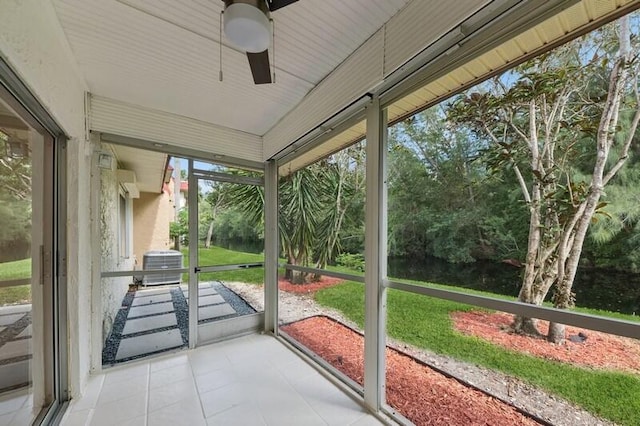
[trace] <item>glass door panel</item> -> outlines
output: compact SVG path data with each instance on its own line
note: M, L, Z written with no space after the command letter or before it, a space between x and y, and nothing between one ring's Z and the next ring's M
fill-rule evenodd
M0 100L0 225L0 313L0 424L26 425L31 423L41 410L49 406L53 400L52 309L53 276L52 255L53 187L44 184L53 182L53 144L50 136L39 132L31 127L6 103Z

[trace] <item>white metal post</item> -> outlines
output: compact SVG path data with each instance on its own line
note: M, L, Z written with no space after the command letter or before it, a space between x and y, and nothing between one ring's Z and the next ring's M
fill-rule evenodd
M386 276L387 233L386 226L386 148L387 123L386 110L381 110L379 100L375 97L367 107L366 138L366 198L365 231L365 339L364 403L372 410L378 412L385 399L386 294L383 280Z
M189 316L188 320L189 326L189 348L194 348L197 346L198 324L198 275L196 271L198 264L198 180L193 172L193 160L188 160L188 183L191 196L188 197L188 224L189 246L189 284L188 282L189 293L188 297L189 303ZM176 162L181 160L176 158ZM180 198L176 198L176 203ZM176 208L181 207L176 204ZM176 179L180 179L179 175Z
M265 332L278 333L278 249L279 245L278 220L278 168L276 160L271 160L266 163L265 172L264 188L265 194L264 218L265 222L265 274L264 278L265 282L264 289L265 304L264 315L265 321L264 328Z

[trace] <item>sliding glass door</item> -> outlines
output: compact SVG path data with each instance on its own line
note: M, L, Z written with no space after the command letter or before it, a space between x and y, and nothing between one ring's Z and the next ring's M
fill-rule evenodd
M55 390L58 384L55 361L60 359L54 345L56 290L54 256L55 185L54 170L54 139L35 122L7 92L0 90L0 385L0 424L29 425L55 405L60 394Z

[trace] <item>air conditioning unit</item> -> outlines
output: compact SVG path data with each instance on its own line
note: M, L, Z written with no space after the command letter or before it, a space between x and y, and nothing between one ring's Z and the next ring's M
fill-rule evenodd
M143 256L143 270L179 269L183 267L183 256L181 252L174 250L155 250L146 252ZM142 282L145 285L157 285L179 283L181 282L181 273L175 272L166 272L168 273L144 275Z

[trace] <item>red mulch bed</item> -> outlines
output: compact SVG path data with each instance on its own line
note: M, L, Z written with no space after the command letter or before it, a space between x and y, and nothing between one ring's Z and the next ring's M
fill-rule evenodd
M301 284L293 284L289 281L283 278L279 278L279 290L286 291L291 293L300 294L310 294L315 292L321 289L327 288L343 282L344 280L327 276L323 276L320 280Z
M548 342L543 338L537 338L516 334L510 331L510 326L513 321L513 316L505 313L493 313L477 311L469 312L454 312L452 317L455 329L464 334L471 335L512 350L543 358L592 368L621 370L640 374L640 341L599 332L567 326L566 331L567 339L565 345L559 345ZM567 337L577 335L581 332L587 336L586 340L581 343L570 341ZM540 333L546 335L548 331L548 322L539 320L538 327Z
M534 420L521 414L513 407L444 375L393 349L387 348L386 358L387 366L386 391L387 403L417 425L539 425ZM363 385L364 363L364 338L349 328L326 317L312 317L281 327L284 331L317 354L359 384Z

